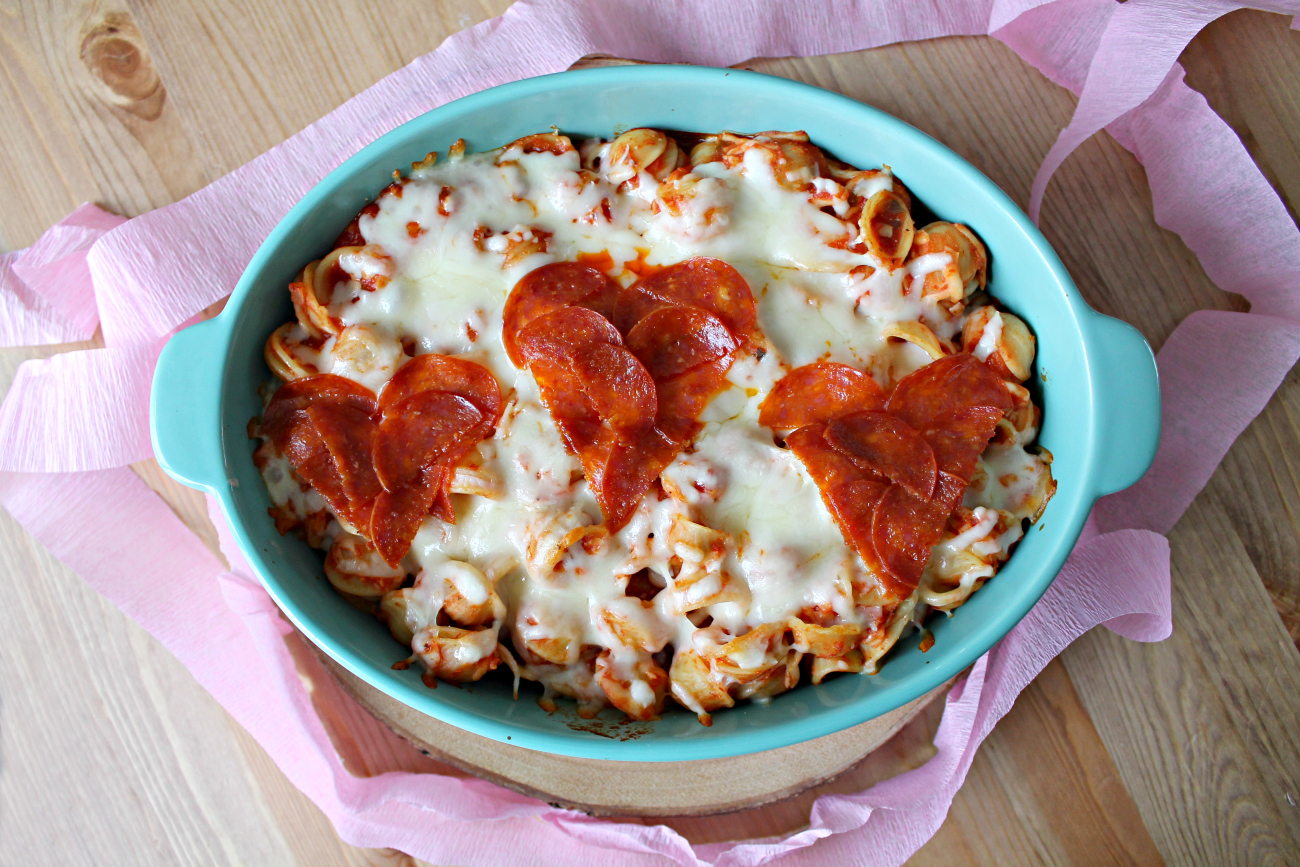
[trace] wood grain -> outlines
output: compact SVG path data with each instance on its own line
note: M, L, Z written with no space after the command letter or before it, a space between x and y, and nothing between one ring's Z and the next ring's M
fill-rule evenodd
M982 748L943 828L913 859L914 864L1219 864L1300 863L1296 726L1300 713L1295 641L1300 633L1300 379L1294 374L1233 449L1191 511L1173 532L1176 635L1163 645L1136 645L1099 630L1086 636L1032 683ZM502 12L505 0L263 1L257 4L56 0L0 8L0 149L0 248L21 248L85 199L131 216L177 199L262 152L464 26ZM0 515L0 642L0 863L263 864L411 864L401 853L351 848L170 655L31 540L7 515ZM958 37L815 59L755 60L752 67L830 87L894 113L955 148L1023 204L1036 168L1075 102L994 40ZM1091 303L1135 323L1158 345L1192 308L1241 306L1212 285L1181 241L1155 223L1141 165L1107 136L1099 134L1068 159L1048 190L1042 225ZM1238 11L1211 25L1183 54L1189 80L1233 126L1293 212L1300 197L1300 38L1279 15ZM927 759L938 707L922 714L846 776L773 809L667 822L696 843L744 839L802 826L820 791L853 791ZM350 733L357 743L336 742L355 774L398 767L456 773L410 750L370 719L351 716L319 689L315 697L332 731ZM187 524L213 541L202 498L180 491L148 461L136 470L166 496ZM73 346L0 351L0 381L7 385L19 362Z
M1300 79L1300 39L1281 17L1248 11L1233 13L1214 23L1187 49L1182 60L1187 69L1187 79L1233 127L1295 219L1300 203L1300 91L1290 84ZM1300 646L1300 585L1295 568L1300 559L1300 455L1295 447L1296 431L1300 429L1300 374L1293 370L1259 418L1246 430L1210 484L1260 576L1293 640Z
M1062 658L1086 706L1105 706L1110 712L1093 718L1156 842L1168 859L1182 863L1231 864L1294 864L1300 835L1300 741L1293 702L1300 693L1300 657L1278 618L1257 616L1270 603L1222 509L1205 499L1198 501L1170 535L1174 553L1174 637L1151 646L1126 641L1101 630L1085 635Z

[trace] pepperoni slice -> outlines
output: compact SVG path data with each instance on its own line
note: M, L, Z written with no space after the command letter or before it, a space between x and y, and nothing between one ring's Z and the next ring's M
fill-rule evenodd
M855 550L874 573L879 574L885 570L877 554L872 534L873 520L878 505L889 486L883 483L866 479L859 479L838 484L823 492L823 498L839 526L847 544Z
M610 428L602 424L586 422L560 422L559 426L567 444L581 459L584 475L601 509L603 521L612 532L625 525L631 514L660 470L653 470L654 474L644 478L644 472L650 472L649 461L642 460L637 451L643 436L653 433L653 428L627 442L622 442Z
M575 351L572 356L572 372L580 381L590 404L598 416L617 432L639 431L651 426L656 418L657 403L655 383L640 361L624 347L598 343L591 343Z
M436 493L432 504L429 510L429 514L451 524L456 524L456 517L450 495L450 484L455 470L449 461L443 459L425 470L431 476L439 473L440 479L436 486Z
M794 369L779 381L760 407L759 423L775 429L784 430L826 421L856 410L882 410L885 405L884 393L870 375L848 365L832 362L818 362Z
M736 340L719 318L698 307L670 306L657 309L642 318L627 334L627 348L641 360L656 382L684 373L726 356L738 347Z
M864 479L887 485L890 480L883 475L875 473L859 465L848 455L830 445L825 438L826 424L820 423L799 428L786 437L786 443L803 464L825 495L836 486Z
M470 401L461 396L439 391L426 391L414 395L388 411L373 438L373 462L378 481L386 491L392 492L411 483L429 467L440 460L452 463L481 438L485 427L484 415Z
M444 473L436 471L423 473L410 483L392 491L384 491L376 498L369 527L371 541L386 563L395 568L401 563L443 483Z
M448 392L465 398L481 412L487 422L487 431L491 431L500 419L503 404L499 384L490 371L482 365L466 359L435 354L427 354L414 357L401 366L381 391L378 403L385 413L418 393L432 391Z
M933 498L919 499L899 483L892 484L879 502L872 523L871 534L876 552L884 568L883 577L888 589L901 599L909 596L918 585L934 545L939 542L949 514L960 502L966 487L964 480L940 471Z
M584 474L594 492L600 488L602 475L612 449L618 441L618 437L610 428L596 420L559 419L557 424L566 444L582 461Z
M989 406L1005 409L1013 407L1015 400L1004 381L996 372L969 353L961 353L933 361L901 379L888 400L887 409L916 429L922 429L941 416L968 406Z
M928 500L934 491L937 471L936 457L929 444L919 433L904 422L888 413L867 411L857 411L833 420L826 424L826 439L831 445L867 467L906 487L916 497Z
M271 439L283 451L283 447L279 440L293 423L291 418L294 414L320 403L344 404L355 407L368 415L373 415L379 410L374 393L367 388L347 378L331 374L321 374L287 382L277 390L266 408L260 426L261 433Z
M962 504L968 484L965 480L941 471L937 477L935 492L931 500L932 506L937 509L938 521L941 531L950 514Z
M677 455L679 448L660 432L651 428L631 442L616 442L610 450L604 465L597 474L598 483L593 485L606 527L611 533L616 532L625 525L647 492L663 470Z
M567 445L582 461L584 472L611 531L622 527L662 470L699 430L698 415L724 382L738 343L757 334L757 316L751 291L738 272L719 260L696 259L642 280L634 297L597 269L575 263L561 263L534 270L514 287L503 314L503 339L512 362L531 371L541 394ZM620 312L627 314L625 327L618 327Z
M1000 408L987 406L964 407L937 418L921 431L921 435L930 445L935 455L939 469L959 478L969 480L974 471L978 457L982 454L996 431L998 422L1005 415Z
M622 528L661 472L676 456L681 447L653 427L622 437L600 421L557 420L557 424L566 443L581 459L584 474L601 509L605 525L612 533Z
M808 470L819 488L824 502L839 526L847 544L854 548L873 571L879 573L883 570L873 544L871 530L876 505L890 484L887 478L862 467L847 455L831 446L825 438L826 425L819 423L801 428L791 433L786 439L787 444Z
M604 317L589 309L569 307L535 318L518 335L517 349L537 380L544 401L556 421L606 421L616 430L639 430L653 424L657 404L653 379L638 359L622 346L622 337Z
M750 342L758 336L757 315L753 294L743 276L733 267L719 259L696 257L665 268L642 278L622 293L613 321L626 334L642 318L664 304L700 307L718 317L740 343Z
M321 435L304 411L291 414L277 429L281 434L273 441L301 477L324 497L327 502L339 513L348 516L352 513L351 504L341 475L335 463L333 456Z
M658 410L655 425L672 441L683 447L692 440L701 427L698 417L713 397L727 386L727 373L734 359L732 353L702 366L657 384L658 398Z
M352 405L339 403L317 403L304 412L330 452L346 493L351 503L358 506L373 500L381 489L375 470L373 455L377 425L373 417Z
M618 284L597 268L573 262L560 262L546 265L529 272L513 287L503 312L503 340L508 355L517 368L526 366L517 346L517 335L531 320L568 306L583 306L610 317L623 290Z
M566 307L533 319L517 334L516 345L526 365L538 357L557 357L589 343L623 344L622 336L610 321L595 311L582 307Z
M554 360L547 358L539 358L532 363L530 369L538 385L542 400L557 424L582 421L599 425L599 417L587 396L584 385L573 369L571 361L566 359Z

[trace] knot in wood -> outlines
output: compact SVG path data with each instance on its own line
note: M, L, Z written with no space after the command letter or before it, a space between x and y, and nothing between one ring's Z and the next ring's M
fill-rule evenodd
M154 120L160 116L165 98L165 90L142 35L127 12L115 11L101 14L87 21L82 31L80 58L92 77L94 90L101 99L146 120Z

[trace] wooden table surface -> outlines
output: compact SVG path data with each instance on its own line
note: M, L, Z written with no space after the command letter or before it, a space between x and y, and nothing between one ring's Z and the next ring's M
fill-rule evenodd
M1300 864L1300 403L1300 375L1293 374L1235 447L1171 535L1175 634L1160 645L1133 644L1099 628L1079 640L1041 674L983 746L944 826L913 858L913 864ZM179 199L264 151L458 30L502 12L508 0L280 0L153 3L133 0L10 0L0 16L0 249L21 249L83 200L132 216ZM0 864L411 864L402 853L352 848L172 656L0 513ZM756 60L745 66L834 89L895 114L953 147L1024 204L1037 165L1072 112L1074 99L991 38L951 38L823 58ZM1216 289L1178 237L1156 226L1142 167L1104 133L1087 142L1066 162L1049 189L1041 225L1093 306L1137 324L1155 347L1196 307L1243 309L1243 302ZM1183 54L1188 80L1233 125L1295 217L1300 201L1300 37L1282 16L1246 11L1225 16L1202 33ZM868 762L868 775L924 762L938 714L927 712ZM670 822L694 841L725 840L768 832L741 815ZM136 467L205 538L212 539L201 502L165 482L152 462ZM0 383L7 387L19 362L77 346L0 350Z

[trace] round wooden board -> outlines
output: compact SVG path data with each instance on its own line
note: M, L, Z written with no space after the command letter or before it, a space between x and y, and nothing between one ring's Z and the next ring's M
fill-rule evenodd
M534 751L484 738L422 714L362 681L313 646L325 667L360 705L426 754L479 777L532 797L598 816L668 817L713 815L769 805L827 781L847 771L890 738L928 704L946 692L947 684L889 713L840 732L784 748L728 758L687 762L622 762L574 758Z

